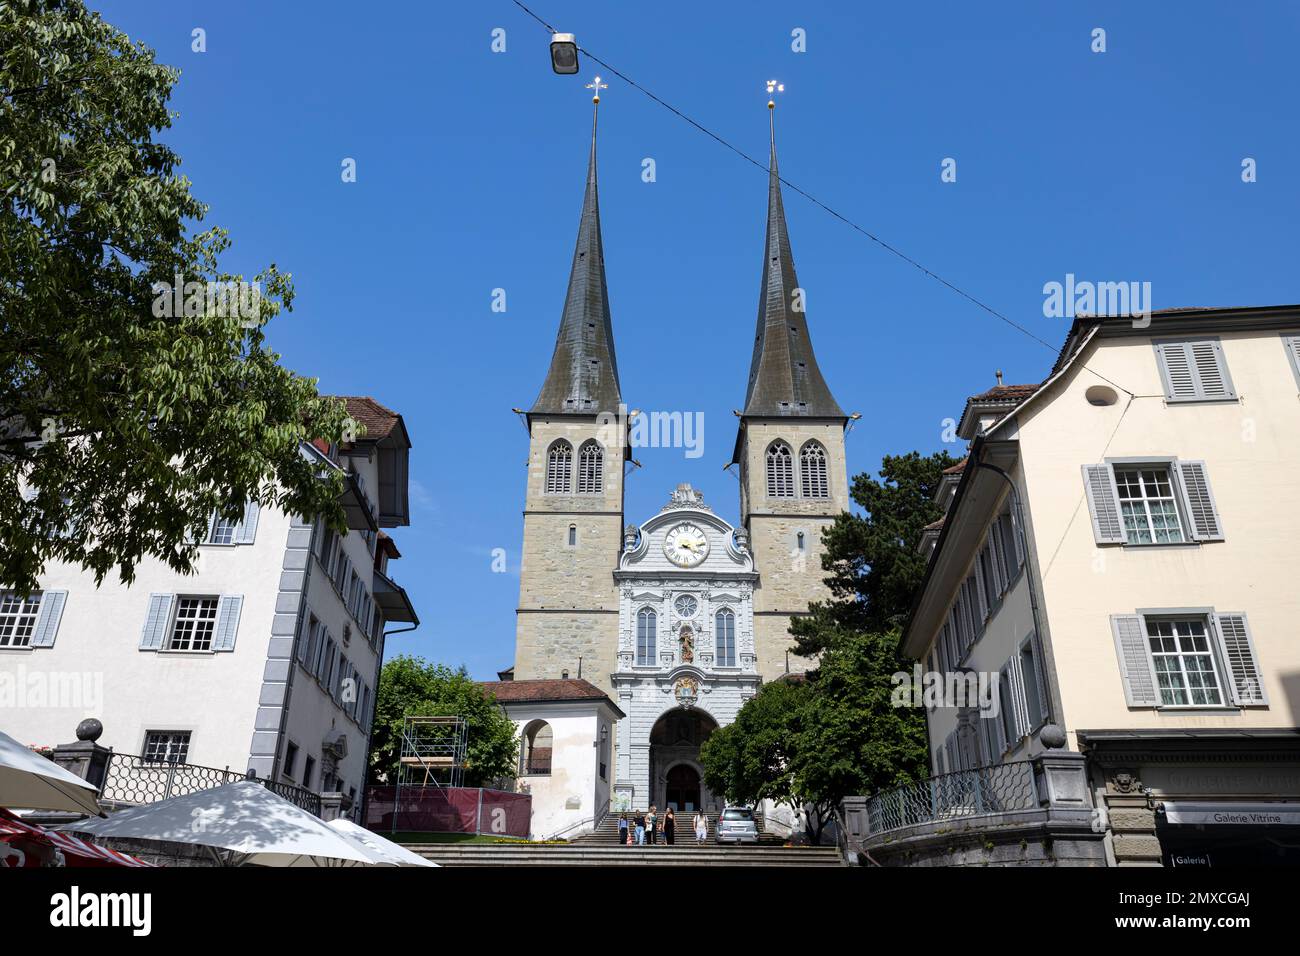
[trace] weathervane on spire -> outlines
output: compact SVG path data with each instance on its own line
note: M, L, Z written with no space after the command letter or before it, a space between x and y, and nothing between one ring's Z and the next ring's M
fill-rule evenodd
M768 106L769 110L775 110L775 105L774 94L784 92L784 85L773 79L766 81L766 89L769 96Z
M608 84L602 83L600 77L596 76L593 82L586 85L587 89L593 90L593 104L599 104L600 100L600 90L608 88Z

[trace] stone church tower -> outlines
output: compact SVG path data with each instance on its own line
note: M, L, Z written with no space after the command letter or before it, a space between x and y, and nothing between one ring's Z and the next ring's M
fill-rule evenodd
M773 129L771 141L767 231L755 341L747 390L732 461L740 467L740 520L747 530L760 582L754 593L754 633L759 672L766 681L786 673L786 653L792 642L788 629L791 614L807 613L809 603L829 596L823 581L821 532L849 503L844 439L848 418L833 397L817 365L804 309L804 296L797 279L784 212ZM807 660L790 655L790 672L807 670Z
M624 502L623 465L628 456L626 424L620 413L621 397L606 282L598 202L595 117L585 192L566 299L549 371L537 400L526 413L530 443L516 638L515 679L583 677L609 693L611 673L616 669L619 594L612 575L622 547Z

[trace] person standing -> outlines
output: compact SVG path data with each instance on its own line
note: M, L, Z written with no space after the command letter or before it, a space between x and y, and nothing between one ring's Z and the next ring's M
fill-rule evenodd
M674 845L675 833L675 821L673 808L669 807L666 812L663 827L664 840L665 844L670 846Z
M638 845L644 845L645 839L645 816L638 812L633 819L635 844Z
M618 822L618 836L620 845L626 845L628 841L629 829L627 814L622 813Z
M694 818L694 828L697 844L704 844L707 839L707 818L702 811L697 811Z
M649 845L656 845L656 825L658 821L655 804L651 806L646 818L646 829Z

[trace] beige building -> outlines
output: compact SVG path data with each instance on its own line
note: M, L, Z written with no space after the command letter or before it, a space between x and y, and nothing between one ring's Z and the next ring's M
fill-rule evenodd
M1096 826L1105 829L1107 860L1113 864L1221 865L1236 862L1295 863L1300 837L1300 598L1294 552L1300 521L1293 504L1300 490L1300 306L1181 310L1155 312L1146 328L1129 318L1077 318L1051 374L1040 386L1000 386L968 400L958 434L972 443L964 465L945 476L937 495L947 517L927 530L921 547L931 554L926 580L904 637L904 652L932 671L988 688L986 696L949 697L928 712L933 773L941 774L1029 759L1055 746L1085 755Z

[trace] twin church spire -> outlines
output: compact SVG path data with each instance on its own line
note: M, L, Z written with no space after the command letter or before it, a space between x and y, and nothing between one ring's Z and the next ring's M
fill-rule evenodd
M770 144L767 230L756 333L743 413L744 417L846 418L820 372L809 335L802 290L798 285L783 206L773 123ZM592 138L584 199L565 305L548 374L540 394L528 414L596 414L616 411L621 401L602 246L596 168L596 117L593 109ZM600 78L588 87L595 89L594 103L599 104Z

